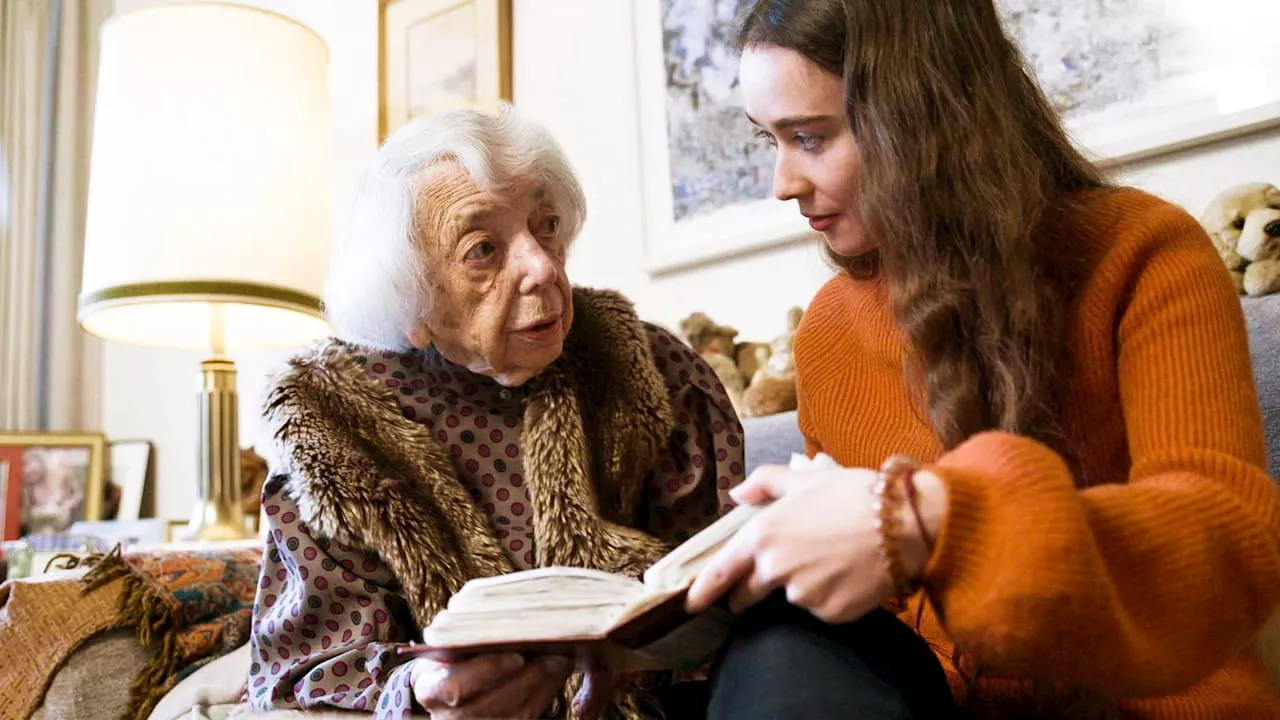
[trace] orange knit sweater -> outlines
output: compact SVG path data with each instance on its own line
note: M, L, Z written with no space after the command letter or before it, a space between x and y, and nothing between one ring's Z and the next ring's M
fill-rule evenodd
M924 577L930 602L918 629L938 652L961 702L981 700L987 717L1053 717L1082 695L1138 718L1280 718L1280 703L1269 689L1254 645L1257 632L1280 600L1280 492L1266 473L1264 437L1239 299L1200 225L1180 209L1133 189L1097 192L1085 213L1054 229L1055 241L1072 244L1097 261L1076 301L1069 331L1074 357L1063 424L1078 448L1080 477L1074 477L1057 453L1032 439L999 432L982 433L945 452L904 380L905 342L891 315L882 283L836 277L811 302L794 342L799 384L799 422L811 455L820 449L847 467L877 467L889 454L906 453L927 462L949 488L950 508ZM958 644L967 676L981 667L976 698L950 662ZM902 617L914 626L919 597Z

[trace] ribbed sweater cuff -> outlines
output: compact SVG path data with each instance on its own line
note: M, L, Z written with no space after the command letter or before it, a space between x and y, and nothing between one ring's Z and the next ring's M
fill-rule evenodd
M1001 432L989 432L976 435L925 468L940 478L948 490L948 509L936 542L936 549L923 575L927 587L945 594L973 598L991 590L993 572L1002 568L1000 539L1007 527L1009 506L1017 507L1019 499L1044 493L1053 483L1046 484L1046 474L1059 476L1070 485L1070 474L1060 457L1048 447L1032 439Z

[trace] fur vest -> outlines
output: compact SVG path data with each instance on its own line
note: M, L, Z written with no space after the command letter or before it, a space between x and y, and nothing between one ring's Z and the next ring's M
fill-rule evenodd
M460 481L447 449L437 443L423 424L404 418L392 390L371 380L356 359L362 350L332 339L294 359L268 390L265 417L276 443L277 468L311 533L377 553L399 580L402 594L418 627L425 627L468 579L513 571L484 515ZM636 527L642 520L645 505L644 482L674 427L669 399L642 325L630 303L615 292L574 289L574 322L560 358L529 383L520 442L530 494L536 564L590 567L637 577L670 548ZM643 717L637 697L618 692L613 709L624 717Z

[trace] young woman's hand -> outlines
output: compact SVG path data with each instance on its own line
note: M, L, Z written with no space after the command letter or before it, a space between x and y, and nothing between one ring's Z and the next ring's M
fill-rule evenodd
M699 574L688 593L687 606L692 613L701 611L729 591L731 608L738 612L767 597L774 589L785 588L788 600L830 623L849 622L882 605L894 591L879 549L878 518L872 488L878 473L869 469L793 470L778 466L764 466L731 493L737 502L754 505L772 503L742 528ZM902 503L897 544L908 576L917 577L928 562L928 551L908 504ZM913 478L919 493L922 518L929 536L936 537L947 508L946 486L932 473L917 472Z
M536 718L543 714L560 692L573 669L572 660L559 656L549 656L527 660L518 653L480 655L457 659L417 658L411 671L411 680L415 698L420 706L429 712L433 720L459 720L479 718Z

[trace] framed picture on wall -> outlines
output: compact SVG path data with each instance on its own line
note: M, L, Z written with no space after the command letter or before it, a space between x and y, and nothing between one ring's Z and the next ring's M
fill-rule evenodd
M0 433L0 462L3 466L5 491L4 536L6 540L28 535L52 535L63 533L77 520L101 520L105 486L105 439L100 433ZM13 511L15 503L18 511L15 518Z
M815 237L793 203L778 202L772 195L774 152L747 119L737 81L738 57L733 45L736 23L747 1L710 3L699 0L646 0L633 3L636 37L645 229L645 258L648 272L661 274L784 243Z
M1082 3L1072 0L997 0L1008 32L1020 47L1036 77L1077 143L1104 164L1112 165L1144 159L1280 124L1280 45L1274 42L1274 29L1280 22L1280 4L1224 0L1209 3L1204 0L1123 0L1118 2Z
M1280 125L1280 45L1272 37L1280 24L1280 3L1249 3L1246 12L1242 0L1118 0L1098 3L1073 0L997 0L1007 31L1025 54L1035 76L1077 144L1105 166L1131 162ZM646 261L650 274L666 273L813 236L794 205L772 199L774 155L747 120L738 85L734 32L749 0L639 0L633 3L641 137Z
M383 0L381 8L381 94L380 131L382 139L413 118L456 107L496 107L501 101L511 101L511 69L512 15L511 0Z

